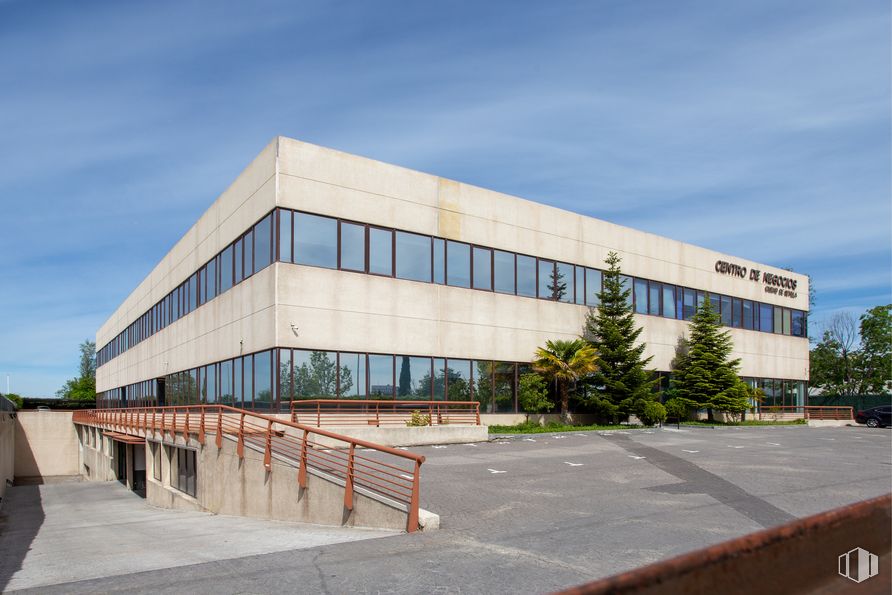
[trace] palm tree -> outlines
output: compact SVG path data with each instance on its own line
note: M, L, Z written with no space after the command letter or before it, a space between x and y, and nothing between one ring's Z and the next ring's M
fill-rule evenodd
M594 372L597 368L597 351L583 339L577 339L572 341L563 340L547 341L545 347L537 348L534 361L532 363L534 369L547 378L557 383L561 401L561 418L564 423L568 423L568 412L569 390L570 384Z

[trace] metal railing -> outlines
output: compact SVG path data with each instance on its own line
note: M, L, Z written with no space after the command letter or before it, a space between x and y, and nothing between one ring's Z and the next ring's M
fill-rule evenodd
M415 424L434 426L447 425L480 425L479 401L422 401L400 400L355 400L317 399L295 401L291 402L291 416L293 422L311 425L316 427L327 426L347 427L352 426L405 426L413 421L413 413Z
M354 492L359 489L371 495L405 506L408 514L407 532L415 532L418 528L420 469L425 457L415 454L294 422L223 405L198 405L194 406L112 409L75 411L72 422L128 434L175 442L178 435L188 441L189 435L196 435L198 442L204 446L207 435L212 434L217 448L222 448L224 437L235 441L237 455L243 459L246 447L262 452L264 466L271 471L273 460L298 469L297 481L300 488L307 488L307 470L312 469L342 482L345 488L344 507L353 511Z
M762 406L757 415L759 420L774 419L781 420L785 419L828 420L854 420L854 415L853 408L849 406Z

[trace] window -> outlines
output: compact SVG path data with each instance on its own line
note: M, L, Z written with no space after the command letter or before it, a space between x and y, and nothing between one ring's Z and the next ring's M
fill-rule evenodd
M430 283L432 279L431 262L431 237L422 235L398 231L395 235L396 239L396 278L420 281Z
M368 355L369 382L369 392L372 399L392 399L394 395L394 357L391 355Z
M433 238L433 282L439 284L445 284L445 240L437 238Z
M783 334L783 309L779 307L774 307L773 332L777 334Z
M432 385L433 385L432 396L433 400L441 401L446 399L446 360L442 358L433 358L433 367L434 375Z
M473 400L480 402L480 413L493 413L495 410L493 400L493 362L476 360L474 363L474 383Z
M648 309L649 314L658 316L660 315L661 295L661 284L654 282L648 282L648 300L649 304Z
M586 304L590 306L598 306L600 301L598 296L602 288L602 274L600 270L588 268L586 270L586 285L585 289L586 293Z
M717 315L721 320L721 312L722 314L721 305L721 296L717 294L709 294L710 307L713 313Z
M555 285L556 270L554 261L542 259L538 259L538 297L544 299L555 300L560 291L560 284Z
M447 241L446 254L447 261L446 268L446 281L448 285L467 288L470 287L470 245L451 241Z
M492 250L475 246L472 251L473 257L473 286L475 289L492 290Z
M224 292L233 286L233 246L229 245L220 255L220 293ZM290 240L289 242L289 250L290 248Z
M732 303L732 326L736 328L743 328L742 319L742 300L738 298L733 298Z
M759 304L759 330L766 332L773 332L774 327L773 324L773 306L766 304Z
M253 266L253 231L250 231L245 234L242 241L243 245L243 252L244 256L243 260L244 274L244 278L247 278L253 275L254 271Z
M217 295L216 270L216 259L213 259L207 263L207 301L211 300Z
M494 291L502 293L515 294L515 256L513 253L496 250L493 252L494 272Z
M387 276L392 276L393 272L393 231L370 227L369 230L369 272L373 274Z
M234 285L240 282L244 279L243 272L243 243L239 240L234 245Z
M233 366L231 360L220 363L219 402L225 405L234 405L233 396L233 385L232 370Z
M243 390L243 365L242 358L236 358L232 360L233 372L233 402L235 407L244 407Z
M293 350L293 359L294 389L296 399L316 399L335 398L337 389L337 356L336 352Z
M257 272L267 267L271 263L272 249L272 213L255 225L255 246L254 271Z
M575 291L574 284L575 286L574 268L572 264L558 262L556 265L557 281L558 289L556 299L566 303L573 303Z
M754 328L754 311L753 302L746 300L742 300L742 315L743 319L742 321L744 329L751 330Z
M806 319L805 312L796 310L793 310L791 323L792 335L800 337L806 337Z
M471 401L472 373L472 364L470 360L452 359L447 359L446 380L447 401Z
M294 217L294 234L293 243L294 263L331 268L337 268L337 220L332 218L295 212Z
M683 320L691 320L696 312L696 291L686 288L683 291L684 294L683 299Z
M517 254L516 259L516 263L517 277L516 281L517 287L517 295L532 297L536 297L537 293L536 260L534 257L526 256Z
M366 269L366 233L365 226L342 222L340 224L340 268L343 269L364 272Z
M169 447L172 452L172 460L175 455L176 464L171 466L171 487L183 492L191 496L196 496L196 451L189 449Z
M254 409L270 410L273 404L271 379L272 377L272 351L264 351L254 355Z
M635 312L641 314L648 314L648 284L646 280L636 278L634 281L634 288Z
M515 363L498 362L493 365L493 392L495 411L502 413L515 411Z
M397 356L398 371L397 376L397 397L401 399L409 399L430 400L432 387L432 362L431 358L403 356Z
M783 311L783 316L782 321L783 327L783 334L787 335L791 335L791 310L784 308Z
M585 303L585 271L584 267L575 266L575 270L574 303L581 305Z
M366 355L359 353L339 353L339 375L338 396L341 398L366 399Z
M157 481L161 482L161 455L162 447L160 443L151 443L152 447L153 465L153 478Z
M292 251L293 247L292 240L292 213L290 210L278 209L279 221L279 260L283 262L292 262Z
M243 388L243 399L242 408L253 409L253 403L255 394L254 389L253 364L253 356L248 355L241 358L242 362Z
M723 325L728 327L732 326L733 319L732 314L732 301L730 297L722 295L721 298L721 320Z
M624 275L620 275L620 279L621 291L628 292L626 296L626 302L629 307L632 307L634 302L632 278Z
M673 286L664 284L662 287L662 316L670 318L676 318L676 302L675 287Z

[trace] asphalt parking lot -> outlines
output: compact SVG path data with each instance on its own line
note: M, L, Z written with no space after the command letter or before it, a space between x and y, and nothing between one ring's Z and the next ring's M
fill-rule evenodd
M61 584L40 589L41 593L145 592L168 593L542 593L592 580L814 513L889 492L892 481L892 431L882 429L777 427L663 429L512 436L478 444L412 448L428 458L423 467L422 506L441 515L441 530L424 534L404 535L230 559ZM147 542L146 548L166 546Z

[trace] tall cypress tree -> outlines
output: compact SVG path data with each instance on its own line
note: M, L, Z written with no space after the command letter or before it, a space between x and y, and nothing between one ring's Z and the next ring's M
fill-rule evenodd
M590 400L602 413L612 417L617 413L625 415L639 413L647 402L655 399L654 388L656 380L646 367L652 358L644 356L645 345L636 343L642 331L641 327L636 327L630 297L632 289L623 287L621 278L620 257L614 252L610 252L605 260L608 268L603 274L603 286L598 295L601 304L596 308L590 309L585 322L584 337L597 351L599 356L598 369L588 382Z
M689 410L705 408L741 414L749 405L751 392L745 383L737 376L740 359L730 359L733 346L730 332L720 330L721 318L712 310L708 294L698 308L690 323L690 338L682 342L686 347L686 352L679 352L675 360L671 383L674 397Z

